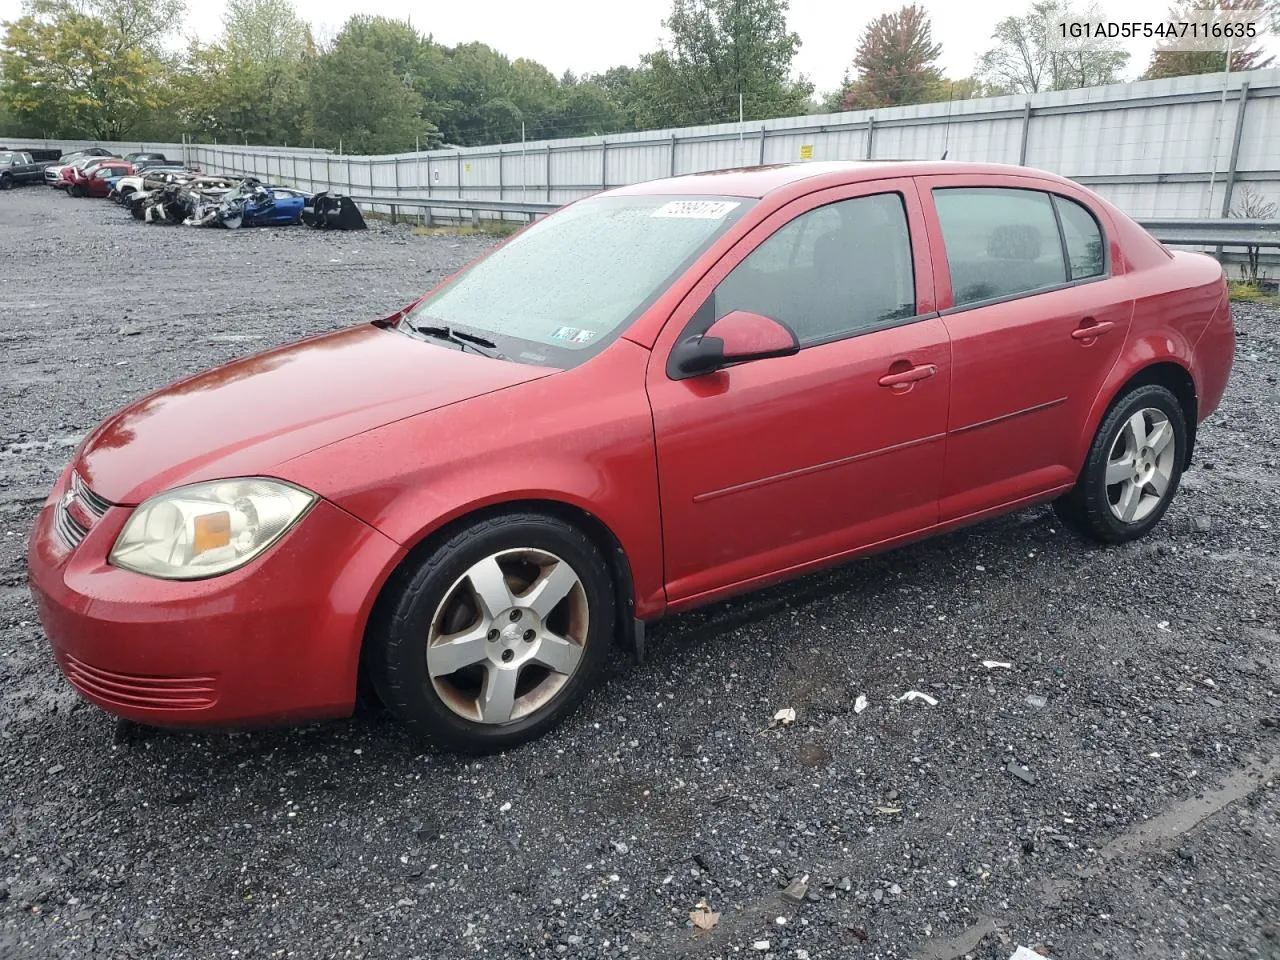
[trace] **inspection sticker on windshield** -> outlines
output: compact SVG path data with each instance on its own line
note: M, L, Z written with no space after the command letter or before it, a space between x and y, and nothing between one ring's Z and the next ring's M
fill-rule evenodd
M576 328L568 326L563 326L556 329L551 335L552 339L562 340L574 343L587 343L596 338L596 331Z
M660 218L680 218L720 220L740 204L736 201L683 200L669 202L654 210L650 216Z

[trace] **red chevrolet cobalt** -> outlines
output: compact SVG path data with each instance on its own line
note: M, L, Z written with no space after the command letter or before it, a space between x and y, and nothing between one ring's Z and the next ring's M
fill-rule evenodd
M1113 545L1145 535L1163 516L1193 455L1197 426L1219 405L1232 365L1234 334L1223 269L1207 255L1168 251L1112 205L1067 179L1015 166L855 162L789 165L672 178L613 190L574 203L521 232L393 316L265 352L170 385L122 410L86 437L40 512L29 546L30 581L58 663L79 693L110 712L152 725L230 725L347 715L363 670L385 705L419 734L451 750L498 750L542 734L563 720L598 678L615 639L640 646L646 621L1042 501L1084 535Z

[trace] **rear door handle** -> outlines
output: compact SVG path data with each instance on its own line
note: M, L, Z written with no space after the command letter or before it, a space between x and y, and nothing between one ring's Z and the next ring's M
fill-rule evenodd
M1085 321L1078 327L1071 332L1071 337L1078 340L1091 340L1109 331L1114 327L1114 323L1110 321L1094 322Z
M884 375L878 380L879 385L885 387L894 387L906 385L934 376L937 371L937 366L933 364L925 364L912 367L904 371Z

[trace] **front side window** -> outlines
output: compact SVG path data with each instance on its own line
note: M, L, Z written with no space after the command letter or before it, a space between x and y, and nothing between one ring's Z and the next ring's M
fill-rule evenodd
M851 336L889 325L915 315L914 273L910 237L904 204L899 193L886 193L840 201L810 210L790 221L765 240L722 280L714 292L714 320L738 309L760 314L790 325L802 345Z
M417 305L405 319L414 326L446 325L491 338L510 359L565 366L579 362L623 330L666 289L668 285L757 201L736 197L644 196L600 196L583 200L535 224L469 268Z
M1052 201L1047 193L1022 188L934 188L933 195L947 253L955 306L1018 295L1065 283L1069 279Z

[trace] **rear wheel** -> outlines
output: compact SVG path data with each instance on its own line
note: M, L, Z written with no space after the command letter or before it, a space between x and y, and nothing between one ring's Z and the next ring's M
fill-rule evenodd
M522 512L488 519L456 533L417 566L400 571L390 584L365 644L368 673L384 705L420 736L451 751L485 753L506 749L544 734L565 720L595 684L606 660L615 623L613 586L604 557L582 532L558 519Z
M1118 401L1100 425L1075 488L1054 503L1058 515L1075 530L1102 543L1117 544L1140 538L1159 522L1172 501L1180 480L1187 440L1187 429L1183 412L1175 396L1164 386L1146 385L1133 389Z

